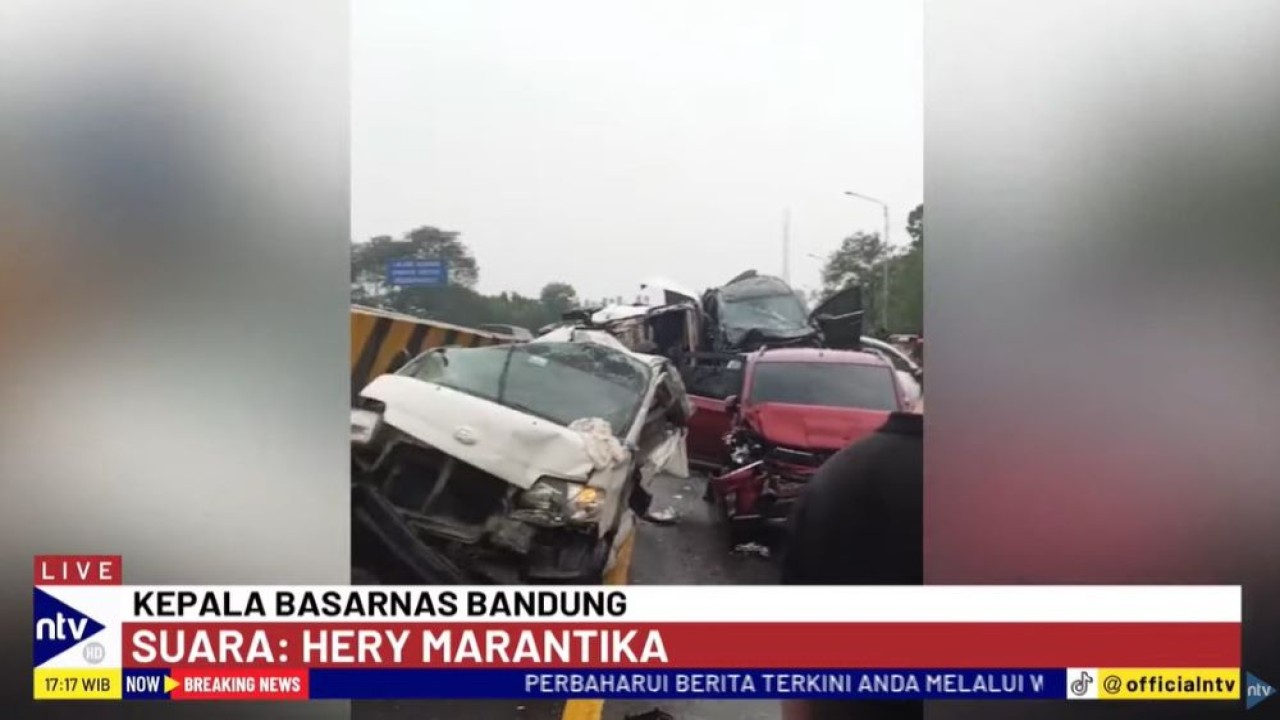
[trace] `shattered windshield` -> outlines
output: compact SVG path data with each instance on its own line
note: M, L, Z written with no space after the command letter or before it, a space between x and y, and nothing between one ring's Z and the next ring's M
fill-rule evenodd
M450 348L425 354L404 367L399 373L454 389L566 426L580 418L600 418L608 421L616 436L625 436L637 413L650 383L650 369L640 361L616 350L592 343L540 342L527 344L473 348Z
M780 279L769 276L756 275L737 280L722 288L719 294L719 322L732 343L741 342L749 331L757 330L767 336L792 338L813 332L805 305L788 284Z
M758 329L767 335L789 337L812 332L804 306L794 294L725 299L720 305L720 320L724 328L740 338L749 330Z

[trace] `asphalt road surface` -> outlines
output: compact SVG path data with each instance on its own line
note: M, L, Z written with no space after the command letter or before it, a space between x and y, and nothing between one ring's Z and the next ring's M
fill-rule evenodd
M698 475L684 480L663 475L654 482L654 509L675 508L678 517L674 525L661 525L639 522L629 565L623 560L612 582L628 584L775 584L777 575L776 559L753 553L734 552L712 506L702 500L706 481ZM777 701L613 701L400 701L352 703L352 720L555 720L621 720L659 708L679 720L777 720L780 716Z
M654 485L654 509L673 507L678 513L677 523L668 527L642 523L637 534L630 572L630 584L776 584L777 572L775 560L752 554L735 553L728 539L726 529L717 519L713 506L702 500L706 481L699 476L684 480L663 476ZM773 701L679 701L675 702L617 700L604 703L602 720L619 720L658 708L670 714L677 720L776 720L780 717L778 703Z

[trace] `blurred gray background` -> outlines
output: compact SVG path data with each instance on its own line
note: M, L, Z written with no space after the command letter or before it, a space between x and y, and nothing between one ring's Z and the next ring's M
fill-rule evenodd
M348 6L328 0L121 1L1 0L0 5L0 319L0 472L6 493L0 530L7 581L3 586L6 698L19 702L31 697L29 666L31 556L35 553L121 552L130 583L346 583L348 576L347 378L348 138ZM91 709L75 703L24 708L22 717L86 716L347 717L347 703L281 706L95 704Z
M1159 0L1024 2L1012 0L929 0L925 5L925 192L928 214L925 315L930 381L926 437L926 580L941 583L1225 583L1245 585L1245 667L1274 684L1280 675L1280 300L1280 44L1280 2ZM947 718L1234 716L1243 707L1167 705L935 705L929 714Z

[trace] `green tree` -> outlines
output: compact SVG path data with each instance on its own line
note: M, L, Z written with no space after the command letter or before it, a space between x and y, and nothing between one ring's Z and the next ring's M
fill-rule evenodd
M404 238L411 252L403 256L430 259L440 259L447 263L450 283L473 289L478 281L479 272L477 263L469 248L459 240L459 233L443 231L431 226L422 226L407 233Z
M870 233L858 232L844 239L840 247L829 256L823 269L822 276L824 293L828 296L852 284L860 284L867 288L873 281L880 264L889 256L889 249L878 233Z
M890 262L890 288L889 307L890 331L897 333L920 334L923 330L923 247L916 245Z
M473 315L477 296L471 290L478 281L479 269L475 258L456 232L444 231L428 225L406 232L399 240L388 235L376 236L365 243L352 243L350 268L353 302L378 306L398 311L430 317L440 317L440 313ZM444 288L420 287L392 287L386 284L386 265L394 259L441 259L448 265L449 285Z
M909 213L905 229L912 241L904 248L895 249L882 242L879 234L858 232L844 240L839 249L832 253L823 268L820 299L824 299L841 289L853 284L862 285L868 333L921 333L923 329L923 255L924 209L921 203ZM886 315L881 313L885 304L884 283L886 273L889 281ZM886 327L881 327L883 317L887 318Z
M889 314L894 332L917 334L923 333L923 302L924 260L923 251L924 229L924 209L922 203L908 214L906 231L912 240L906 251L892 260Z
M446 231L431 226L423 226L410 231L398 239L388 235L377 236L364 243L353 243L351 250L351 282L370 282L384 279L388 261L399 259L439 259L447 262L450 283L470 288L478 282L478 265L470 250L459 238L459 233Z
M541 289L540 300L542 304L552 316L558 318L570 310L578 306L578 300L576 291L571 284L557 281L548 283Z
M829 256L822 270L822 299L828 298L836 292L853 285L861 285L867 331L880 326L881 318L884 263L891 257L890 249L878 233L857 232L843 240L839 248Z
M393 246L393 237L383 235L375 237L364 243L353 242L350 248L350 277L353 303L368 305L383 305L388 289L385 284L385 262L382 258L390 259Z
M924 210L922 202L909 213L907 221L906 230L908 234L912 239L912 247L922 245L924 232Z

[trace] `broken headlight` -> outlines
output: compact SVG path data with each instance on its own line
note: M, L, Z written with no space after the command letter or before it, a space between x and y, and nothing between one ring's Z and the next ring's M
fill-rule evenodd
M516 515L520 518L560 524L566 522L576 524L593 522L599 519L606 497L606 492L598 488L553 478L542 478L520 495Z
M373 410L353 408L351 412L351 443L363 445L370 442L381 422L381 415Z

